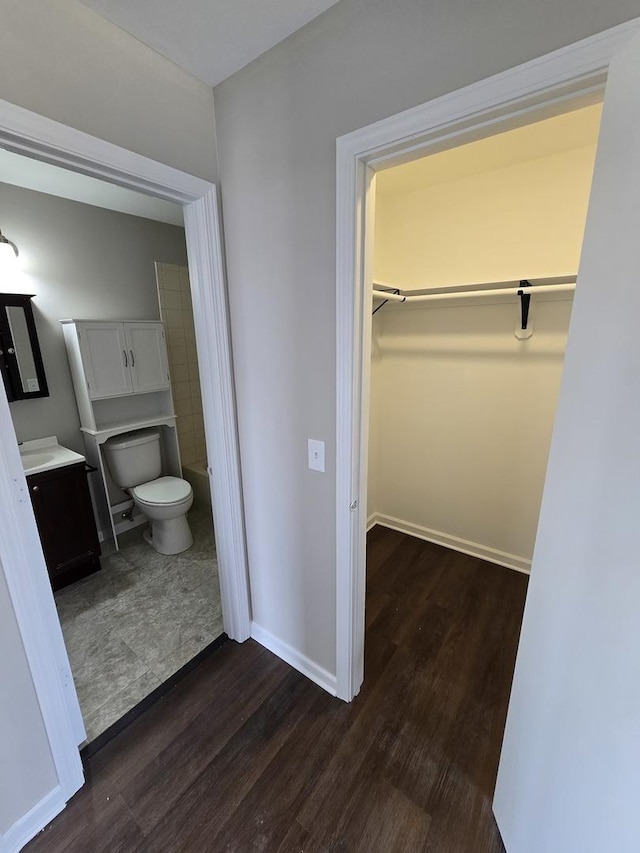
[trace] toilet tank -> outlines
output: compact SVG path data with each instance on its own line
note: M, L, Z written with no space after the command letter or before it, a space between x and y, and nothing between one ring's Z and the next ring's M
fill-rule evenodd
M125 433L109 438L103 445L105 459L112 478L117 485L122 488L130 488L157 479L161 474L160 434L157 429L142 429Z

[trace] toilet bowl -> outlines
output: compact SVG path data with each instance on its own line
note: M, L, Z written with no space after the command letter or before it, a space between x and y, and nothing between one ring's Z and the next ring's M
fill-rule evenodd
M180 553L193 546L193 537L185 515L193 504L193 493L190 484L181 478L166 476L132 488L130 492L135 504L150 521L150 529L144 532L144 537L155 550L164 555L171 555Z
M112 478L116 484L129 493L135 504L150 521L150 529L143 534L147 542L159 553L169 555L181 553L191 547L193 539L185 514L193 504L193 493L190 483L178 477L161 476L160 434L156 428L138 430L111 437L103 445L105 459Z

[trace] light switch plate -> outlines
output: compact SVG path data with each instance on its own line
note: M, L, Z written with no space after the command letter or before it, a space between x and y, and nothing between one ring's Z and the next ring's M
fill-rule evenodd
M325 472L325 445L324 441L308 439L308 466L310 470Z

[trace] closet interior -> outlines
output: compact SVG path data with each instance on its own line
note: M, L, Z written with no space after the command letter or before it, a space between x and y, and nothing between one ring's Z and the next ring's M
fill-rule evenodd
M368 483L368 527L381 525L526 573L531 563L584 231L601 107L593 105L379 172L376 177L374 275Z

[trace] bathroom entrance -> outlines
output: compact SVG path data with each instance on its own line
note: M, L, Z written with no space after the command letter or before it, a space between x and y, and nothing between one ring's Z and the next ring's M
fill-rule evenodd
M12 182L0 184L4 210L2 228L19 251L11 272L3 271L2 291L28 295L30 331L46 381L33 391L37 377L25 376L24 389L7 390L12 418L82 716L73 729L87 732L82 742L90 751L97 748L225 639L207 464L202 463L202 476L194 485L182 466L208 459L181 206L137 197L118 201L125 209L112 209L82 200L82 180L60 182L74 187L75 199L25 186L21 176L25 158L2 151L0 174Z

